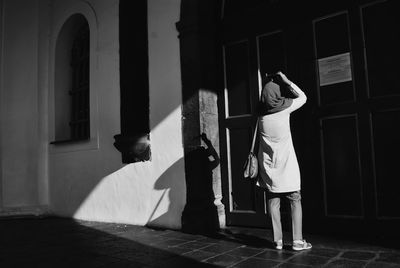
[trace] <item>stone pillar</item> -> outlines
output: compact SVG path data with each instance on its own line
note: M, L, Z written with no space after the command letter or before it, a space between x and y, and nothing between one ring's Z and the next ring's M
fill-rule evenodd
M219 228L225 228L225 211L222 203L221 176L219 164L219 132L217 98L218 92L221 88L219 81L222 77L221 71L221 49L219 41L219 30L221 1L213 0L182 0L180 20L176 25L179 32L181 61L183 109L183 138L185 158L185 170L188 189L187 203L182 218L182 226L184 230L190 223L190 219L195 220L190 214L198 213L205 216L209 220L216 220ZM200 193L202 196L197 196L198 192L190 189L193 185L199 186L199 180L203 183L211 183L210 188L205 186L200 189L212 189L212 206L207 207L216 213L206 212L205 205L208 201L203 198L208 193ZM210 172L193 172L199 169L200 162L207 168L211 168ZM206 164L198 157L208 157L211 161ZM193 231L199 230L202 226L197 226ZM211 176L210 180L206 179L207 173ZM208 152L208 156L204 153L204 149ZM214 226L212 222L209 226Z
M210 138L211 143L218 155L220 151L219 142L219 130L218 117L217 96L217 92L211 92L206 90L202 90L199 92L200 120L200 132L205 134ZM218 217L220 228L225 228L225 208L222 202L222 189L220 164L213 171L213 189L215 198L214 203L216 205L218 213ZM204 141L201 142L204 144Z

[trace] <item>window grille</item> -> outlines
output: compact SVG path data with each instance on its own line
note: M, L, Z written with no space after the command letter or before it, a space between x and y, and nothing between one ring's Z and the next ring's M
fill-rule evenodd
M71 119L69 123L70 129L71 140L81 140L90 138L90 116L89 93L89 77L90 79L89 70L89 46L90 42L89 29L86 23L78 32L74 40L71 53L72 81L72 87L69 93L71 100Z

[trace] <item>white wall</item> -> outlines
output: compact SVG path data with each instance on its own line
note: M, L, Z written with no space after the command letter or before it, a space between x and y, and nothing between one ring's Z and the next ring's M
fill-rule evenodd
M0 98L1 136L1 174L2 192L1 196L3 208L19 208L39 205L38 180L38 167L41 160L38 156L39 139L38 120L39 122L38 105L38 14L36 1L12 0L3 0L2 30L1 83L0 87L1 93Z
M10 208L24 212L46 210L48 204L50 213L86 220L117 222L143 225L147 224L179 229L181 215L186 199L181 122L181 86L179 44L175 24L179 19L180 0L148 0L150 115L152 161L122 165L120 153L113 146L113 135L120 133L118 13L119 0L35 0L0 0L6 16L2 17L0 91L0 152L1 156L0 169L0 215ZM91 141L77 144L49 145L54 139L54 68L57 34L68 17L77 12L83 14L88 21L91 32L91 89Z
M2 146L2 107L2 102L3 96L2 98L3 86L3 48L3 18L4 20L3 11L3 0L0 0L0 212L2 211L3 203L3 199L2 194L3 196L2 183L2 160L3 156L2 151L3 151Z
M142 225L147 224L175 228L179 228L181 215L185 202L186 191L184 173L182 136L181 131L181 90L179 44L175 24L179 19L179 0L148 0L150 112L152 161L121 166L121 156L113 146L113 135L120 132L119 106L118 1L103 0L89 1L97 22L97 35L96 68L93 74L94 91L97 95L97 146L65 146L57 148L50 148L50 198L51 210L59 215L72 216L78 219L128 223ZM60 0L53 3L53 20L64 18L65 10L73 10L76 1L64 1ZM60 25L58 21L53 21L53 25Z

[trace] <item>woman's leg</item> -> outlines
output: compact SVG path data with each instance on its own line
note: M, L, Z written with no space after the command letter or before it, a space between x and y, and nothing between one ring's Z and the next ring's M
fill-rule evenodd
M268 208L269 212L272 222L273 232L274 238L274 242L278 242L280 239L281 241L283 236L282 233L281 219L280 210L280 198L278 195L274 195L269 198L268 199Z
M294 192L289 194L287 197L290 201L291 207L292 229L293 235L293 240L303 240L302 227L302 214L301 195L299 190L298 192Z

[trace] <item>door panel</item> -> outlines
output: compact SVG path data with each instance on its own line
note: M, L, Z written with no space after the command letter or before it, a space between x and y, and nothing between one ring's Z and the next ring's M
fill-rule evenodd
M243 178L243 172L242 168L247 156L249 149L249 144L251 144L252 134L252 128L231 128L227 130L227 135L230 145L230 164L229 171L230 169L231 192L231 211L236 212L245 211L255 213L256 209L254 201L254 186L251 180Z
M363 217L363 209L362 192L360 163L358 131L357 126L358 124L356 115L344 115L321 119L322 147L323 174L325 198L325 214L329 217Z
M400 143L399 139L400 135L400 129L398 126L400 122L400 109L394 110L381 111L372 113L372 119L374 147L375 173L377 200L377 213L379 218L388 218L395 217L400 218L400 209L394 209L400 204L399 183L399 161Z
M258 97L258 87L257 74L252 63L250 49L251 45L248 40L240 40L228 43L223 46L224 62L225 86L223 97L223 109L224 114L220 113L221 123L221 137L225 148L222 159L221 164L223 168L222 171L226 178L223 188L227 219L227 224L243 225L250 226L265 227L267 222L264 204L264 194L255 184L255 180L247 179L243 177L243 166L250 150L255 123L255 117L254 112L256 108Z
M226 90L225 95L227 102L225 107L226 111L226 116L234 116L246 114L250 114L251 112L250 94L249 71L249 52L248 41L246 40L229 44L224 47L225 69L225 76Z
M361 8L362 18L362 24L366 50L366 59L368 70L368 74L369 92L371 97L375 97L391 95L400 95L398 84L398 79L397 75L393 75L393 70L397 69L400 61L400 33L398 29L400 22L399 9L395 7L395 1L380 2L367 5Z
M262 78L265 77L265 74L269 74L278 71L283 71L286 69L285 62L284 44L282 31L278 31L269 33L257 36L257 43L258 61L259 71Z
M340 12L340 13L321 18L314 20L314 29L315 51L318 62L325 58L350 52L351 49L349 35L348 16L347 12ZM347 82L337 83L334 84L319 86L320 105L324 105L335 104L344 102L355 101L355 96L352 80ZM333 67L330 73L334 74L335 70Z
M350 51L348 23L348 13L344 11L336 14L329 15L325 17L320 18L314 21L314 26L317 58L328 57L337 54L339 54Z

